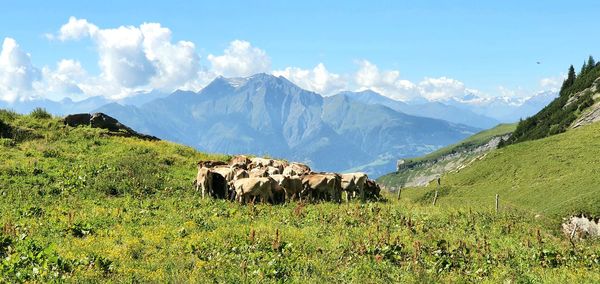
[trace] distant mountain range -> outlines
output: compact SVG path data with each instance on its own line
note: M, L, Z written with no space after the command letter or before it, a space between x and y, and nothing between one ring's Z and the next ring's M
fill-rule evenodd
M125 106L114 103L102 106L97 111L105 112L141 132L189 145L203 151L233 154L244 153L267 155L306 162L318 170L339 171L361 168L375 177L394 168L395 161L401 157L423 154L459 140L477 131L477 128L430 118L411 116L382 105L362 103L343 95L326 97L300 88L284 78L265 74L258 74L251 77L228 79L218 77L198 93L179 91L167 97L155 100L140 106Z
M376 104L386 106L400 112L411 115L440 119L455 123L462 124L484 129L490 128L500 123L500 121L481 114L477 114L467 108L461 108L454 106L444 104L440 102L427 102L410 104L392 99L369 90L359 92L342 92L337 96L345 96L350 99L369 104Z
M242 153L277 157L307 162L317 170L338 171L357 170L364 171L375 177L393 170L397 159L419 156L460 140L482 129L490 128L504 120L493 118L483 114L494 113L497 118L532 111L544 104L546 96L537 96L518 105L508 101L483 101L478 97L455 99L443 103L439 102L406 103L394 100L371 91L353 92L344 92L327 97L302 89L286 79L266 74L259 74L246 78L217 78L199 92L177 91L171 94L158 92L142 93L115 102L102 97L94 97L79 101L64 99L60 101L44 100L17 102L11 104L0 102L0 107L26 113L37 107L43 107L55 114L62 115L81 112L101 111L115 117L133 129L165 139L189 145L203 151L233 154Z

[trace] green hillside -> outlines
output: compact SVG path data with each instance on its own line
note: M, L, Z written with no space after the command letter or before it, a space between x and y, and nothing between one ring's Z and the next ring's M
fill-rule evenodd
M476 156L472 153L468 152L489 142L492 138L505 135L512 132L516 128L516 124L500 124L495 127L475 134L455 144L443 148L421 157L406 159L404 168L399 171L393 172L379 178L377 180L388 187L398 187L419 176L424 176L440 174L448 170L443 169L450 163L457 162L458 158L462 162ZM443 160L447 155L460 154L462 156L449 159Z
M271 283L275 282L306 283L436 283L476 282L493 283L567 283L600 281L600 243L586 240L573 246L554 226L520 211L505 211L499 214L485 208L472 210L437 207L391 198L386 202L338 204L241 205L223 200L202 199L191 189L197 160L206 158L225 160L227 156L202 154L190 148L163 141L145 141L102 130L86 127L70 128L41 111L25 116L0 110L0 283L42 282L107 283ZM574 131L586 151L560 151L552 156L561 165L580 169L578 160L591 162L594 151L596 126ZM524 143L495 152L494 157L513 151L526 156L540 145ZM584 175L562 168L557 176L569 183ZM538 177L539 172L515 179L553 180L554 171L543 171L547 178ZM483 172L483 178L496 188L495 173ZM576 144L561 140L566 149L580 149ZM454 183L465 183L469 176L455 176ZM516 161L514 167L520 168L523 161ZM498 160L495 170L503 171ZM551 139L570 137L568 133ZM448 202L445 195L439 202Z
M440 205L459 206L488 207L493 204L495 194L499 194L503 208L517 208L549 216L564 217L574 213L586 213L598 216L600 212L600 161L600 124L596 123L543 139L519 143L492 151L482 159L459 171L447 174L442 179L444 185L439 201ZM434 189L430 187L425 189L413 189L409 194L413 199L430 202Z

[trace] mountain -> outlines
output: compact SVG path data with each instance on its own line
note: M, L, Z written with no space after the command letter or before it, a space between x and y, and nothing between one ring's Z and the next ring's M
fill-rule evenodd
M11 109L19 113L28 113L38 107L44 108L49 112L56 115L64 115L74 113L88 112L110 102L111 101L99 96L92 97L79 101L74 101L70 98L66 98L59 101L55 101L47 99L37 99L22 101L16 101L11 103L0 101L0 108Z
M353 100L369 104L379 104L410 115L426 117L444 120L455 123L467 125L478 128L487 129L499 124L499 121L481 114L477 114L468 109L458 107L444 104L440 102L427 102L412 104L406 103L389 98L370 90L358 92L341 92L336 96L345 96Z
M483 115L504 123L510 123L515 122L533 115L539 111L558 96L557 92L553 91L543 91L526 98L498 97L481 97L475 94L468 93L461 97L454 97L444 101L444 104L456 107L463 110L467 110L479 115Z
M68 97L58 101L47 99L36 99L21 101L10 102L0 101L0 108L11 109L19 113L28 113L38 107L44 108L49 112L55 115L65 115L75 113L82 113L89 112L102 106L111 103L118 103L124 105L131 105L138 106L147 103L156 99L165 97L169 95L169 93L154 91L148 92L140 92L122 99L115 100L111 100L101 96L96 96L78 101L74 101Z
M372 165L363 169L373 176L378 176L393 169L396 160L401 157L423 154L457 141L475 132L476 128L435 119L411 116L384 106L362 103L340 96L325 98L318 94L300 88L284 78L265 74L258 74L247 78L217 78L198 93L178 91L167 97L154 100L138 107L109 104L97 109L114 117L137 130L165 139L189 145L203 151L232 154L245 153L265 155L306 162L318 170L341 171L358 168L367 164Z

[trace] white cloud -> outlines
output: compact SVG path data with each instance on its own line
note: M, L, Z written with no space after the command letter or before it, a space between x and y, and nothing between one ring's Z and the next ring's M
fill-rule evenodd
M70 17L67 23L60 28L59 33L57 37L62 41L71 40L75 40L80 39L86 37L91 37L97 33L99 29L96 25L90 23L85 19L78 19L74 17ZM52 39L55 37L52 35L47 36Z
M359 61L359 69L354 76L356 87L360 90L370 89L388 97L399 100L409 100L414 98L417 94L417 86L413 83L407 80L401 79L399 71L395 70L385 71L380 71L376 65L366 60Z
M543 89L547 90L551 90L557 92L559 91L566 77L565 75L561 75L561 76L542 78L539 83L540 87Z
M293 82L302 88L316 92L325 95L332 95L338 92L345 90L347 87L348 82L341 75L329 72L323 63L319 63L311 70L294 67L288 67L283 70L276 70L272 72L273 75L278 76L282 76Z
M4 39L0 53L0 99L11 102L17 100L22 100L31 98L33 87L33 82L40 79L40 73L38 69L34 67L31 63L30 55L23 51L14 39L8 37Z
M85 94L80 85L85 86L85 80L89 77L79 61L63 59L57 63L57 67L53 70L48 67L44 67L42 70L42 74L43 80L35 84L35 89L39 92L45 92L48 98L56 99L60 99L66 96L76 99L81 99L85 98Z
M460 97L464 96L467 91L465 84L455 79L444 77L438 78L425 78L418 84L419 90L420 95L427 99L431 101L435 101L446 100L455 97Z
M183 86L196 79L200 68L199 57L192 42L187 41L171 42L171 31L157 23L144 23L138 27L132 26L122 26L111 29L102 29L84 19L78 19L72 16L67 23L61 27L57 36L60 40L72 40L88 37L93 40L98 50L101 75L88 82L96 82L100 84L99 88L104 89L109 88L111 92L110 97L119 98L132 94L141 89L157 89L165 91L170 91Z
M240 40L235 40L230 43L228 47L221 56L216 56L211 54L207 57L212 66L212 70L217 74L227 77L244 77L263 72L269 72L271 67L271 60L266 53L266 52L256 47L253 47L249 42Z

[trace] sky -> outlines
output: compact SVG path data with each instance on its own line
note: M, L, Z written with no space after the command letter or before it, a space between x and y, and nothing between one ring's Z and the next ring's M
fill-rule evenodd
M217 76L236 77L262 72L284 76L304 88L327 95L344 90L372 89L394 99L409 100L419 98L442 100L470 93L486 96L524 97L546 90L557 90L570 63L579 67L589 55L598 54L600 37L594 35L600 1L314 1L5 1L0 12L0 99L10 101L44 97L59 99L66 96L78 99L99 95L111 98L122 98L153 89L168 92L178 89L199 90Z

